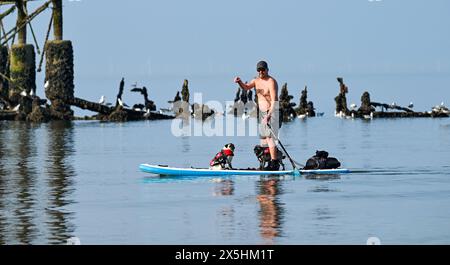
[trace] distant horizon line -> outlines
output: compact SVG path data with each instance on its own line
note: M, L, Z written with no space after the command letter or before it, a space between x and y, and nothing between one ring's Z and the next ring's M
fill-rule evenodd
M75 70L75 80L77 77L90 78L110 78L135 77L148 77L158 78L171 77L178 77L186 79L192 77L224 77L229 76L233 77L237 75L243 76L248 76L257 75L254 73L247 73L243 72L235 73L229 73L231 74L220 72L211 74L211 73L202 72L188 73L186 74L174 72L175 73L155 73L149 74L143 73L127 74L125 71L123 74L117 73L77 73ZM450 75L450 71L443 71L439 72L435 71L419 71L377 72L338 72L325 71L321 72L281 72L273 74L274 78L280 75L287 76L299 75L306 76L328 76L332 75L337 77L340 76L344 77L347 76L389 76L396 75L400 76L421 75L430 75L441 76Z

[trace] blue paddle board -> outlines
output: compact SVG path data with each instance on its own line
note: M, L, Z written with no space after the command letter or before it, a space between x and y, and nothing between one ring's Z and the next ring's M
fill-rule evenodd
M272 171L266 171L247 169L220 170L212 170L205 168L181 168L171 167L163 165L158 165L142 164L138 167L144 172L161 175L172 176L217 176L240 175L294 175L296 171L292 170ZM299 170L300 174L341 174L350 173L350 170L338 168L339 169L331 169L309 170Z

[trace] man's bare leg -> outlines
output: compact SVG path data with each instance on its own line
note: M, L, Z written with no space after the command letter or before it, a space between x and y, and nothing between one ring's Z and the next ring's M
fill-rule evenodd
M277 160L277 152L276 147L274 141L272 137L268 137L267 139L266 137L266 141L269 147L269 149L272 161L273 160Z

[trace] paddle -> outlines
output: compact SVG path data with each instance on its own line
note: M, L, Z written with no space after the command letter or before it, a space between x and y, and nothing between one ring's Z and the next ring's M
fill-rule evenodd
M284 153L285 153L292 165L294 170L294 172L293 172L295 176L299 176L300 175L300 171L299 170L296 166L296 164L297 164L301 166L304 166L300 164L295 162L288 153L283 145L279 139L275 134L272 129L268 121L267 125L271 134L272 134L275 140L277 140Z

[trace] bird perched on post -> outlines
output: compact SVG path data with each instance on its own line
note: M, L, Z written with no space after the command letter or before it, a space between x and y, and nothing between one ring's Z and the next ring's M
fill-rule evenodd
M118 105L120 105L122 107L130 107L125 103L119 98L118 99Z
M102 95L98 103L100 104L104 104L106 100L104 95Z
M12 111L16 111L15 112L19 111L20 105L19 103L18 105L13 108Z
M409 106L408 104L408 108L412 109L414 106L413 102L410 102Z

